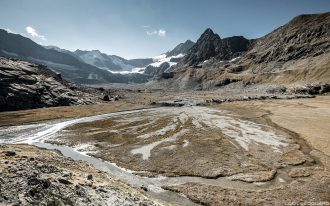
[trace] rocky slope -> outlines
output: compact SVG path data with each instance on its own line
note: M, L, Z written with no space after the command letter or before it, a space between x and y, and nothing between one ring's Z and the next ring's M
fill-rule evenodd
M85 162L72 160L63 156L59 152L40 149L30 145L0 145L0 205L75 205L80 206L89 205L93 206L122 205L137 205L154 206L159 204L149 199L144 195L142 190L134 189L116 180L112 179L107 173L99 171L89 165Z
M0 57L0 111L26 109L54 106L64 106L82 104L91 104L93 101L93 96L84 92L79 90L75 85L63 80L60 75L52 71L45 66L17 60Z
M162 88L199 89L215 89L223 87L233 87L243 89L248 85L268 85L285 87L287 89L302 91L310 88L321 87L328 88L330 81L330 13L328 13L298 16L288 23L261 38L253 40L248 40L242 37L231 37L223 39L209 29L204 32L186 56L180 61L172 72L173 79L161 79L147 84L154 88Z
M330 51L330 13L324 13L326 14L312 15L303 15L296 17L288 23L265 36L259 39L251 50L247 53L246 58L250 60L254 63L266 63L274 61L283 62L321 55Z

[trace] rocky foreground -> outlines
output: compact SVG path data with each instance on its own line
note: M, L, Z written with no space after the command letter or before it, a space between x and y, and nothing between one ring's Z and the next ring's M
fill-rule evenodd
M100 206L111 205L161 205L149 199L143 193L109 177L107 173L101 172L96 170L85 162L72 160L63 156L58 152L54 151L41 149L30 145L0 145L0 205L59 205L96 205Z

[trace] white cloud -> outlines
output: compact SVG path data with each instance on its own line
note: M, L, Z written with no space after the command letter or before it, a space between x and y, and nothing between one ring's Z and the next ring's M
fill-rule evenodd
M26 27L26 29L27 33L33 37L41 39L43 41L47 41L46 37L42 35L38 34L38 33L35 29L30 26Z
M155 30L151 31L146 31L146 34L149 36L157 35L161 37L165 37L166 35L166 31L162 29L157 30L159 31Z
M161 28L158 32L158 35L162 37L165 37L166 35L166 31L162 29Z

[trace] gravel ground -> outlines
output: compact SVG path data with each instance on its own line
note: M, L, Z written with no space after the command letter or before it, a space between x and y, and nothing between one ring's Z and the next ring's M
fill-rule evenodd
M154 206L161 205L146 197L141 190L134 189L108 176L108 174L96 170L85 162L72 160L63 156L59 153L55 151L40 149L34 146L28 145L0 145L0 205L59 205L96 205L100 206L113 205L137 205Z

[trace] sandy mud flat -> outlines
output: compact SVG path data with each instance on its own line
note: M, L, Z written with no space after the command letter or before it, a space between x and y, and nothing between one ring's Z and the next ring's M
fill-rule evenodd
M258 205L280 205L293 203L316 202L330 202L329 196L330 192L329 154L330 132L328 124L330 121L329 96L321 96L313 99L287 100L275 100L232 102L209 106L159 107L97 115L90 114L86 117L75 117L55 119L38 123L15 126L4 126L0 128L3 143L32 143L45 142L59 145L68 146L78 153L91 156L113 164L135 176L129 184L137 183L143 178L148 181L141 183L147 191L171 191L183 195L198 204L213 205L253 204ZM5 125L14 124L7 121Z

